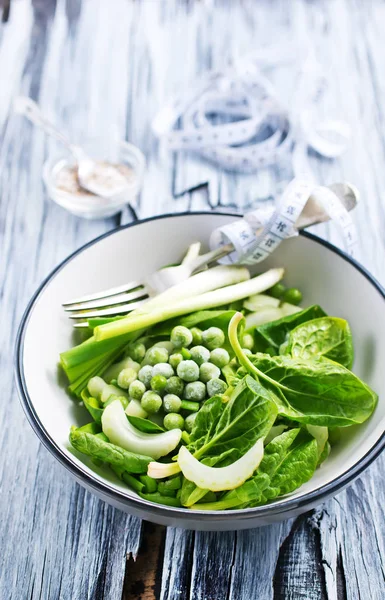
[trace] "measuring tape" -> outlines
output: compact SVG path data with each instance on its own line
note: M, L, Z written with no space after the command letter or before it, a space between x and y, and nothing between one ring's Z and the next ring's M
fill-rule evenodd
M193 85L185 94L170 101L156 116L152 124L153 130L163 144L171 150L192 151L225 169L247 173L276 164L282 159L288 159L296 145L312 148L324 157L333 158L344 152L350 139L350 129L346 123L334 120L316 121L313 116L314 100L324 82L324 76L318 72L314 59L307 59L298 73L295 97L293 103L296 109L290 111L280 100L279 94L269 80L262 74L260 66L261 58L250 56L236 62L235 66L220 72L210 72ZM303 152L292 156L295 175L308 171Z
M358 258L358 241L356 229L351 216L338 197L332 190L326 187L316 185L312 182L295 178L290 183L284 192L276 208L268 209L258 209L246 214L243 218L215 230L211 235L210 242L211 250L232 242L235 251L219 261L223 264L230 264L234 263L252 265L265 260L278 246L284 240L298 234L296 224L308 201L311 196L316 197L326 213L341 229L344 239L347 253L353 257Z

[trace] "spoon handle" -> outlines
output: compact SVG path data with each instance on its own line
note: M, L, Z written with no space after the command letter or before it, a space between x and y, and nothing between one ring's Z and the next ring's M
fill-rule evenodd
M50 136L54 138L66 146L77 161L84 157L83 151L77 146L71 143L67 136L59 130L45 117L37 104L30 97L18 96L14 102L14 109L16 113L24 116L35 125L41 129Z

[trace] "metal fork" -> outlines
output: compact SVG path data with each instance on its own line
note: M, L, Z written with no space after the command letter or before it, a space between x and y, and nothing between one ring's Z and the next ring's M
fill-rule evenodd
M124 315L140 307L146 302L173 286L186 280L192 275L212 263L231 253L234 249L233 244L227 244L203 255L199 255L201 244L197 242L190 246L181 264L177 266L163 268L153 273L142 282L133 281L121 286L109 289L85 296L63 303L65 310L70 313L70 318L75 320L99 317L112 317L118 315ZM305 209L296 223L296 229L303 229L328 220L329 216L322 210L322 203L317 202L316 195L310 197ZM352 210L357 204L358 192L352 185L345 183L338 183L328 186L339 198L348 211ZM87 322L78 322L74 327L88 327Z
M173 286L187 279L193 274L199 271L230 253L233 249L232 245L228 244L199 256L201 244L197 242L190 246L180 265L163 268L153 273L142 282L132 281L123 285L73 299L63 303L64 310L70 313L70 319L87 319L97 317L108 317L125 314L141 307L144 303ZM77 322L74 327L88 327L87 322Z

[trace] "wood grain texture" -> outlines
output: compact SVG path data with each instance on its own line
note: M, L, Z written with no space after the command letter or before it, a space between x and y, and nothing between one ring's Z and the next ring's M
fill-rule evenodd
M108 133L112 127L146 153L148 166L145 184L136 211L141 218L166 211L243 209L272 200L292 175L288 162L248 177L224 172L190 155L164 153L152 136L149 121L164 101L209 68L221 68L231 59L278 40L283 47L299 44L313 50L326 72L330 85L319 101L319 114L346 118L355 132L349 150L336 162L310 155L311 164L321 184L348 178L360 189L363 199L354 216L359 228L363 262L384 284L385 95L383 35L385 20L385 4L379 0L263 1L259 2L147 0L141 2L90 0L13 0L8 22L0 26L0 311L2 318L0 333L0 397L4 407L0 413L0 511L0 598L58 600L121 599L126 568L125 600L135 598L136 563L125 556L139 554L142 527L139 521L110 508L73 483L69 476L39 444L22 414L13 385L12 366L13 345L18 322L31 294L52 268L70 252L99 234L133 218L134 212L127 208L120 217L92 223L76 219L48 200L41 179L42 164L56 146L11 112L12 98L19 93L29 94L76 139ZM382 600L385 596L385 487L383 481L385 459L382 455L353 486L313 512L298 519L251 531L219 534L186 532L170 528L161 534L146 531L147 548L158 539L158 560L153 552L150 562L143 545L142 578L151 583L148 598L167 600L300 600ZM290 105L295 80L292 70L276 68L270 73ZM317 227L316 232L341 246L340 233L329 224Z

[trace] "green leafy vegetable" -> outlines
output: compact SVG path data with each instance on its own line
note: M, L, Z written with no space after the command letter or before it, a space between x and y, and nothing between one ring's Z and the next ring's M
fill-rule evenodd
M140 431L146 433L163 433L166 431L154 422L144 418L128 415L126 415L130 423Z
M259 353L254 356L249 357L245 355L240 345L237 335L237 328L244 315L238 312L233 318L229 326L229 339L235 353L242 366L260 380L267 389L271 391L278 408L279 414L291 419L308 424L324 426L346 426L363 422L373 413L377 400L377 395L355 375L343 366L324 358L309 360L294 359L287 356L273 356Z
M323 426L346 426L366 421L374 410L377 400L376 394L354 374L344 367L327 359L300 360L285 356L272 357L264 354L258 354L251 357L251 364L257 369L253 372L263 380L265 386L274 393L279 413L287 417L304 423Z
M264 352L269 347L274 348L278 352L280 346L285 342L287 334L299 325L310 320L325 316L327 314L317 305L315 305L296 313L289 315L280 319L266 323L257 327L254 332L257 347L259 351Z
M225 454L229 464L244 455L255 443L260 437L265 437L273 424L277 413L271 394L250 376L246 376L235 388L227 404L223 404L221 397L214 397L205 402L196 419L190 436L191 442L189 449L197 460L205 456L220 456Z
M278 496L292 492L310 479L313 475L317 466L318 460L318 454L317 441L309 434L302 429L295 441L290 447L284 458L272 476L269 487L263 493L262 501L270 500Z
M115 466L123 469L129 473L146 473L148 465L153 458L142 455L129 452L115 445L105 441L96 435L82 431L72 426L69 438L72 445L75 449L89 456L111 464Z
M92 423L87 423L87 424L78 428L79 431L93 434L95 435L101 433L101 427L98 423L94 422L90 422Z
M206 401L197 415L190 437L191 442L188 448L205 466L226 466L236 461L248 451L259 438L266 436L274 422L277 411L268 391L253 380L250 376L246 376L233 391L229 401L225 404L220 396L213 397ZM181 499L182 505L189 506L197 502L205 495L207 491L184 479L182 487Z
M294 358L299 358L305 360L323 356L340 364L349 369L352 367L354 354L351 331L349 325L346 320L334 317L322 317L301 324L291 331L287 341L284 345L284 354L290 355Z

